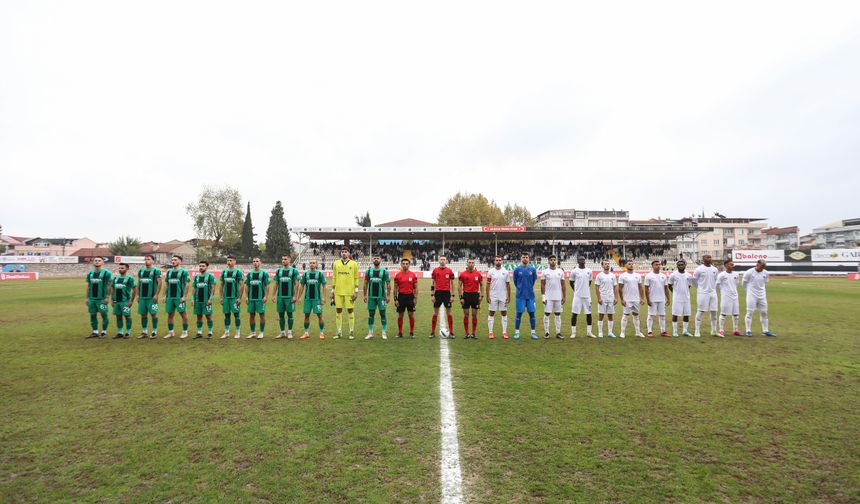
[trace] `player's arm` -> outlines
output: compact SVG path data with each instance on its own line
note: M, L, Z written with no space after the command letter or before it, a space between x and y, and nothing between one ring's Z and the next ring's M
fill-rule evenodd
M417 305L419 296L418 282L417 275L413 277L413 297L414 305Z
M155 285L153 297L157 303L161 289L162 285L162 279L160 275L159 273L159 275L155 277ZM159 271L161 270L157 270L155 271Z
M618 303L619 298L618 296L621 290L617 283L618 282L613 282L613 284L614 304Z
M507 296L505 302L506 306L509 301L511 297L511 286L510 281L506 281L506 294Z
M594 286L596 295L598 301L598 305L602 305L603 303L600 291L600 285L596 281ZM563 291L565 290L564 288Z
M85 291L85 305L89 307L89 297L90 287L89 280L87 277L86 281L87 283Z
M134 301L137 297L138 293L138 287L136 283L132 283L132 291L131 296L129 302L129 306L132 306Z
M320 288L321 302L323 306L326 304L326 290L324 287ZM325 278L323 273L323 287L325 284ZM332 300L334 295L334 290L332 288ZM333 277L335 276L337 275L333 275Z
M188 276L184 276L184 278L180 279L180 291L181 293L180 302L184 302L186 297L189 278Z
M262 280L264 284L262 303L264 304L267 302L268 298L268 287L269 283L268 272L264 271Z
M645 299L648 306L651 306L650 294L650 290L648 287L649 285L648 280L646 277L645 283L645 287L643 290L640 285L640 297L642 294L644 289L644 291Z
M363 285L363 299L366 304L367 300L368 293L369 275L369 271L370 270L366 271L364 280Z
M478 281L479 284L477 289L479 298L479 304L482 299L483 295L482 288L481 288L483 284L483 276L482 274Z
M359 283L358 267L357 262L354 261L352 271L353 269L353 282L354 290L352 296L352 300L355 301L358 295L359 289L358 287Z
M389 276L388 277L387 270L386 269L386 274L384 282L385 283L386 295L386 303L388 303L391 297L391 285L392 283Z
M640 282L638 282L638 288L639 290L640 300L644 300L643 299L643 284L640 280ZM644 304L644 302L642 301L640 301L640 304Z
M618 298L622 305L625 305L625 302L623 294L623 281L619 280L617 287Z
M668 285L667 283L664 283L664 288L665 298L668 302L670 295Z
M113 304L113 293L114 289L113 286L113 282L110 282L107 292L107 298L106 298L111 305Z
M750 270L746 270L743 275L741 284L744 289L747 289L749 281L748 274Z

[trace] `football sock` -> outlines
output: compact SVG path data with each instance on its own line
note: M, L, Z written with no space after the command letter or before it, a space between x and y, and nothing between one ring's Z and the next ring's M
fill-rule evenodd
M368 324L369 332L372 333L374 329L375 317L375 311L369 313L368 320Z
M450 313L448 313L447 316L447 320L449 331L453 332L453 315Z
M411 313L409 314L410 332L413 333L414 333L415 323L415 318L413 314Z
M760 312L760 320L762 327L762 331L764 332L768 332L769 328L768 329L769 323L767 313L768 312Z
M157 331L158 325L158 317L154 316L152 318L152 327L153 331Z
M627 315L622 314L621 321L621 334L624 334L626 330L627 325L628 317Z
M696 333L699 333L701 328L701 324L703 316L703 312L701 311L697 311L695 318L695 329Z
M399 314L397 320L398 332L402 334L403 328L403 318L402 314Z
M508 320L507 315L503 315L502 318L502 326L503 332L507 332L507 330Z
M472 316L472 334L475 334L477 329L478 321L477 315L476 314Z
M649 315L646 320L647 333L648 332L652 332L653 324L653 317Z
M174 329L174 323L170 322L168 322L168 329L169 331L173 331Z
M431 333L435 334L436 330L438 317L437 315L433 315L432 317L431 324Z
M666 331L666 319L665 315L660 315L658 316L661 333Z
M535 312L529 312L529 315L530 327L533 332L536 328L536 317Z
M124 320L122 316L118 316L117 318L116 316L116 321L118 333L123 334Z
M641 327L639 317L638 315L633 315L633 321L635 325L635 332L637 333L641 332L640 327Z
M340 334L342 331L343 314L341 313L337 313L336 311L335 316L337 332Z
M550 316L549 314L545 314L543 321L543 323L546 332L549 332L550 322Z
M494 316L488 316L488 332L492 333L493 332L494 324Z
M108 317L107 313L103 313L102 316L102 331L106 331L108 326Z
M516 330L519 330L520 325L522 316L522 312L517 312L515 318L515 326Z
M288 319L288 329L291 331L293 329L294 321L294 317L292 313L290 312L289 311L287 315Z
M144 317L141 318L141 323L143 332L147 332L148 326L148 318Z
M609 320L607 323L608 327L608 331L609 333L613 333L614 320Z
M468 315L464 315L463 320L464 332L465 334L469 334L469 319Z
M387 314L385 309L381 310L380 311L380 319L381 323L382 331L386 331L387 329Z
M561 333L561 329L562 319L560 314L556 314L554 318L556 333L559 334Z
M745 319L746 331L749 332L751 331L752 322L752 318L753 318L752 312L748 311L746 312Z
M188 324L187 322L183 322L182 324L182 328L183 332L187 332L188 328Z
M214 325L214 321L210 318L211 319L207 319L207 326L208 332L212 332Z
M350 332L353 332L355 327L355 312L353 311L348 313L348 320Z
M126 334L130 334L131 333L132 325L132 318L130 317L126 317L125 320L125 330Z
M285 330L286 326L286 317L284 312L280 312L278 313L279 319L279 327L282 332Z
M724 331L725 319L726 318L725 314L723 314L721 313L719 317L719 329L720 331Z

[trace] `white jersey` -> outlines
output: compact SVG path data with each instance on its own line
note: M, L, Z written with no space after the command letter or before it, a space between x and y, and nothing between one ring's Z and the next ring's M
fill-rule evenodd
M648 289L649 299L653 302L665 302L666 300L665 292L666 282L666 277L661 273L656 273L652 271L645 275L644 286Z
M547 268L541 272L541 278L545 283L544 293L548 301L561 301L564 277L564 271L559 267L553 269Z
M718 273L718 269L714 266L709 266L701 265L695 270L694 277L694 284L697 288L697 292L710 294L716 292L716 281Z
M614 288L617 284L617 277L612 273L601 272L596 277L595 282L599 289L601 299L603 303L613 303L615 299L615 295Z
M668 284L672 286L673 290L673 300L679 301L683 300L690 301L690 290L689 288L692 282L692 277L686 272L673 271L669 277Z
M575 267L570 275L570 279L574 281L574 297L579 298L586 298L590 299L590 282L592 281L593 275L591 268L583 268Z
M637 303L641 301L639 293L639 286L641 282L641 275L636 273L624 272L619 276L618 281L625 302L635 301Z
M740 276L738 272L734 271L730 273L726 271L718 273L716 284L723 299L738 299L738 287Z
M487 276L490 287L490 299L504 301L507 297L507 285L510 281L510 271L503 268L496 268L494 267L489 269Z
M751 268L743 274L743 285L747 293L747 299L757 299L762 300L766 299L766 291L765 286L768 281L768 274L767 270L763 270L760 272L756 271L755 268Z

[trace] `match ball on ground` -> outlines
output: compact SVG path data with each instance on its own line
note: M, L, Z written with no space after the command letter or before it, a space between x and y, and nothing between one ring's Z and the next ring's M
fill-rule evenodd
M439 334L442 338L447 338L449 335L449 331L446 329L440 329Z

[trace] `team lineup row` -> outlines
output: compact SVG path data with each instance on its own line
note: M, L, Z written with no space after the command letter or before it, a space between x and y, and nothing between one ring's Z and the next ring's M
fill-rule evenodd
M365 272L363 286L359 282L359 270L346 247L332 266L330 298L326 288L327 280L314 259L310 261L308 270L301 274L286 255L271 279L258 258L253 258L253 268L246 275L235 266L236 258L230 255L218 281L208 269L209 263L201 260L194 278L182 266L182 257L174 256L164 276L149 255L135 277L128 273L128 264L120 263L117 276L104 268L101 259L93 260L93 269L86 275L86 299L92 331L86 338L105 338L110 310L115 316L118 329L115 339L131 337L133 304L137 300L142 329L139 338L157 338L159 302L163 298L168 316L168 331L164 338L174 338L174 315L179 312L182 322L181 338L188 338L187 300L191 300L197 320L195 339L203 337L204 318L208 330L207 337L212 339L214 302L218 296L226 328L221 338L226 339L235 325L234 339L241 338L241 305L244 299L251 332L245 337L263 339L266 322L266 302L273 299L279 318L280 338L293 339L294 315L301 299L305 323L301 339L308 339L311 316L316 314L320 340L325 338L323 308L329 301L336 311L336 339L342 337L343 311L347 313L350 340L355 338L355 302L361 293L368 310L368 333L364 339L374 338L375 316L379 312L382 339L387 339L387 305L392 298L397 312L398 337L403 337L404 314L408 314L410 338L415 336L414 312L418 303L418 278L405 258L393 279L375 255L372 267ZM740 275L729 260L721 273L707 254L693 274L687 273L685 260L678 261L676 270L666 276L659 261L652 262L652 271L644 275L634 272L634 261L624 261L625 271L616 276L607 260L596 277L581 256L568 278L571 291L571 339L576 337L578 315L585 313L588 337L603 338L603 319L607 320L608 338L623 337L631 320L636 337L654 337L653 325L656 318L662 337L700 337L705 312L709 314L711 336L725 336L725 318L732 317L734 335L752 336L752 313L759 311L763 335L775 336L768 328L766 285L769 279L764 260ZM452 289L455 282L463 316L464 338L477 339L478 316L482 302L489 304L488 339L494 339L495 312L501 313L502 339L508 339L507 309L514 284L516 311L514 339L519 339L522 315L528 313L532 339L537 339L535 285L539 277L526 252L513 272L503 268L501 256L485 274L475 269L474 260L468 259L466 269L455 275L444 256L439 256L439 266L432 271L430 295L434 310L429 337L436 336L440 308L445 307L447 327L440 328L441 338L453 338ZM564 270L557 265L556 256L548 257L549 267L540 273L541 300L544 306L544 338L550 338L550 316L554 317L555 337L563 340L561 314L568 297ZM741 284L746 291L746 332L739 332L739 290ZM694 333L689 332L692 287L698 290ZM597 301L598 333L593 334L592 305L592 284ZM614 334L614 316L619 303L622 311L620 335ZM642 333L639 312L647 304L646 333ZM666 311L671 302L672 333L666 330ZM103 321L99 332L98 315ZM260 331L256 332L258 315Z

